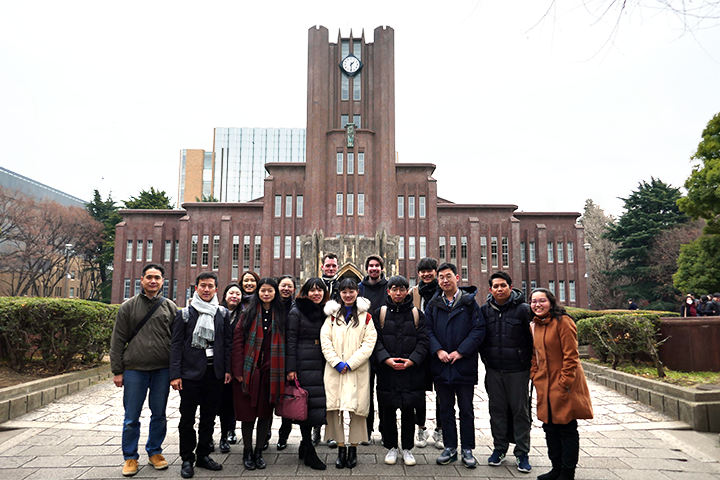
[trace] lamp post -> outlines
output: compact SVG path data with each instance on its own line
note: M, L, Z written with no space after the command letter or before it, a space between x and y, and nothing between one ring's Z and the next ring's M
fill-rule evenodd
M73 247L73 244L67 243L69 244L65 244L66 267L65 273L64 290L64 297L69 298L68 284L69 274L69 257Z
M587 296L588 302L588 309L592 308L591 307L590 298L589 274L589 251L591 247L591 244L587 243L586 242L583 246L585 250L586 254L586 271L585 275L586 281Z

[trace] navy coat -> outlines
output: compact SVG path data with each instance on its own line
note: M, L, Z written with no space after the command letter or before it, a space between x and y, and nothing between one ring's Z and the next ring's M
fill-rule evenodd
M517 372L530 370L533 350L533 340L530 328L530 322L532 318L529 305L525 301L523 293L519 290L513 288L509 299L501 306L496 304L492 295L488 295L487 301L481 308L486 324L486 331L485 338L480 348L481 357L487 368L502 372Z
M189 317L186 323L183 318L182 309L178 311L174 321L171 345L169 374L171 380L179 378L186 380L201 380L204 376L207 369L207 358L205 349L191 348L192 337L199 315L196 309L188 306ZM219 307L214 318L215 337L214 344L214 370L217 378L224 380L225 373L230 373L231 357L232 333L230 329L230 316L228 310L223 307Z

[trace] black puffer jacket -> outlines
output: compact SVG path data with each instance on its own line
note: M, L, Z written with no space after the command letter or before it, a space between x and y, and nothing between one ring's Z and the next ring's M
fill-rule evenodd
M325 321L326 316L323 311L323 305L318 305L307 298L296 298L295 306L291 309L287 319L286 336L286 372L296 372L301 387L308 391L308 417L306 421L297 423L301 425L310 426L326 424L326 403L325 390L323 378L326 361L320 347L320 331Z
M387 287L388 281L382 273L379 282L373 284L369 282L369 276L365 276L361 283L359 285L359 296L363 297L369 300L371 304L370 311L371 313L375 311L385 304L387 293Z
M383 326L380 325L380 308L372 316L379 336L375 348L374 355L377 365L377 389L378 403L384 406L400 408L412 406L422 406L425 402L425 371L423 367L423 361L427 354L429 342L423 313L418 311L419 320L416 328L412 309L414 308L412 295L407 295L404 302L398 306L386 295L387 310ZM404 358L413 361L415 365L405 370L395 370L384 363L389 358Z
M532 318L529 306L525 301L523 293L519 290L513 288L509 299L501 306L497 305L492 295L488 295L487 301L481 308L486 324L485 338L480 348L480 355L487 368L503 372L517 372L530 370L533 347L533 340L529 325Z

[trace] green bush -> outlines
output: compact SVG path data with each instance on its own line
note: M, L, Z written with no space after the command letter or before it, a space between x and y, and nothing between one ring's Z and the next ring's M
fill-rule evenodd
M590 310L573 307L565 307L567 312L576 322L582 319L589 318L593 318L605 316L609 314L624 315L639 315L656 314L662 317L681 317L678 312L648 310L633 310L635 311L627 310Z
M61 373L78 364L90 364L98 362L109 352L111 335L118 306L82 300L26 297L0 297L0 342L13 368L21 371L31 359L38 359L48 369L56 374Z
M650 357L657 369L659 377L664 377L664 366L660 360L658 348L664 341L657 341L660 325L660 315L644 311L640 314L608 314L601 316L584 318L577 321L578 341L584 344L590 344L603 362L611 361L613 369L616 369L619 362L627 354L633 355L644 353Z

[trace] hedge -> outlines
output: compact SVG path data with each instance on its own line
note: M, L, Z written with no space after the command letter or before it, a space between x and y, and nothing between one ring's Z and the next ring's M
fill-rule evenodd
M112 330L119 305L111 305L83 300L28 297L0 297L0 342L12 368L21 371L31 360L36 359L56 375L77 365L98 363L109 352Z
M650 314L658 315L661 317L680 317L680 314L676 312L644 310L590 310L573 307L565 307L567 312L576 322L582 319L589 318L593 318L605 316L609 314L620 315L640 315L642 316Z

